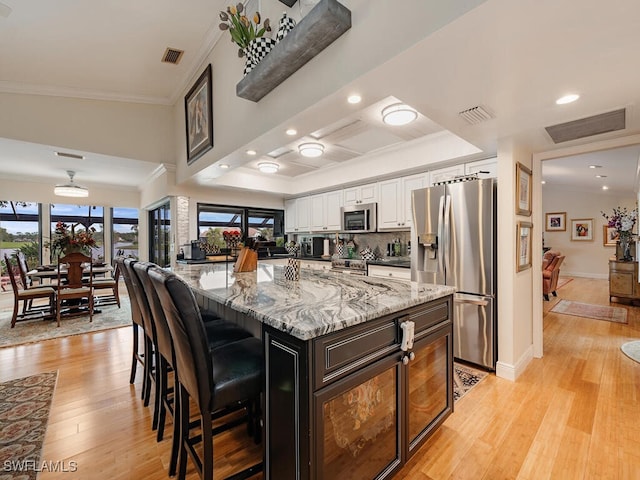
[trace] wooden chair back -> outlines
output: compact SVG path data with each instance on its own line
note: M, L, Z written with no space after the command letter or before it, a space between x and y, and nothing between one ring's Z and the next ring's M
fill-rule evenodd
M16 278L16 269L11 263L9 256L5 252L4 257L6 266L10 281L16 299L18 296L19 289Z
M91 285L93 277L93 269L92 258L80 252L74 252L58 258L58 282L59 288L79 288L83 286ZM84 264L89 264L88 283L83 283L84 273ZM62 267L67 265L66 282L63 281L65 280L62 272Z
M16 254L17 262L20 276L22 285L25 290L30 287L32 283L27 274L29 270L26 259L23 252L17 250Z

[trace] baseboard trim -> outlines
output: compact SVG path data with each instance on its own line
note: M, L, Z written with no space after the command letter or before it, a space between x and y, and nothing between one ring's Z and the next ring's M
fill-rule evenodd
M593 273L577 272L562 271L560 277L575 277L586 278L603 279L608 280L608 273L600 274Z
M530 345L517 362L513 365L498 361L496 364L496 376L502 378L513 381L515 381L524 371L533 358L533 345Z

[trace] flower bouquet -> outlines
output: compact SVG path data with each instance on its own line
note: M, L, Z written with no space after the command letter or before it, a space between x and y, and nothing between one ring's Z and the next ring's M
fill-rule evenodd
M54 258L74 252L80 252L89 255L92 248L97 247L96 242L93 236L96 230L94 227L87 229L80 230L76 233L75 228L80 224L74 224L70 226L62 222L57 222L52 240L46 246L50 248L52 258Z
M617 207L613 209L613 215L608 215L601 211L602 216L608 220L607 227L616 229L619 236L618 247L616 253L617 260L629 261L633 260L634 255L632 254L631 245L634 236L633 232L638 216L638 211L636 207L630 211L625 207Z

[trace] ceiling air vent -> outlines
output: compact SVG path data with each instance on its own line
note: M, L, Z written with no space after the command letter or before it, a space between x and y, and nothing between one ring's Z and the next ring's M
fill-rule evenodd
M623 108L618 110L552 126L544 128L555 143L559 143L595 135L624 129L626 126L625 115L626 109Z
M471 125L475 125L488 120L489 120L495 117L484 107L482 106L477 106L465 110L458 113L458 115Z
M83 160L85 157L82 155L64 152L60 152L56 151L55 154L56 156L61 157Z
M184 53L183 50L176 49L168 47L165 52L162 58L162 63L170 63L176 65L179 63Z

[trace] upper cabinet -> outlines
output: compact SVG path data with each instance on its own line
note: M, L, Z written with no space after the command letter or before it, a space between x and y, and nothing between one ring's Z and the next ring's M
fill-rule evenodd
M310 230L313 232L335 232L340 230L341 226L340 210L342 203L343 194L342 190L338 190L321 194L313 195L310 199Z
M478 178L497 178L498 174L497 167L498 169L497 158L492 158L468 163L465 164L465 175L478 174Z
M430 171L430 186L440 182L452 180L456 177L465 175L465 164L460 164Z
M284 203L285 207L285 233L302 233L310 231L310 197L301 197L299 198L286 200Z
M378 230L406 230L410 229L412 221L412 215L411 192L416 189L423 188L428 185L428 174L424 173L391 180L385 181L379 183L378 226Z
M378 201L378 186L377 182L372 184L362 185L344 189L343 194L344 206L356 205L359 204L374 203Z

